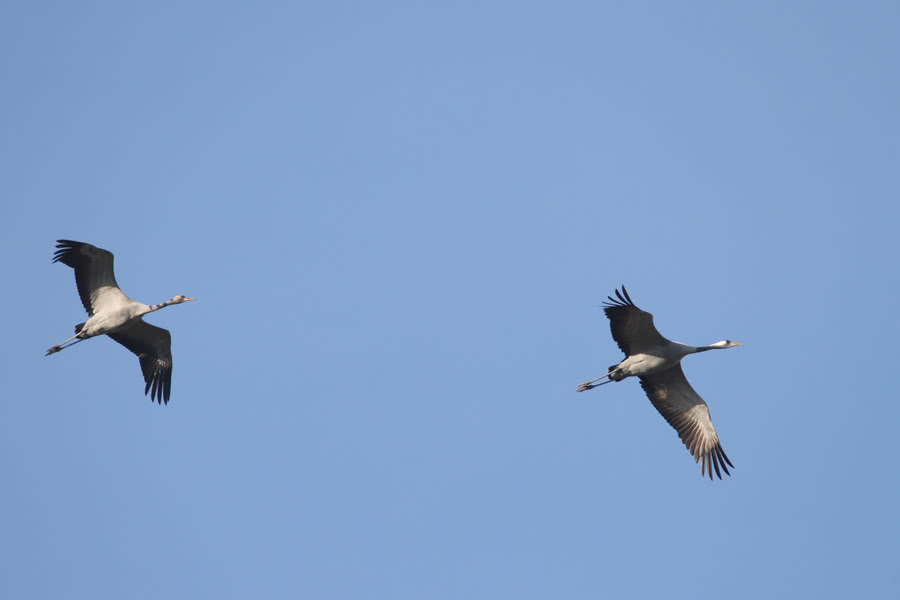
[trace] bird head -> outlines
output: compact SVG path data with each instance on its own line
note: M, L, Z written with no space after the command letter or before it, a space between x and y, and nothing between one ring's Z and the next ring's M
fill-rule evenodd
M183 295L179 295L172 298L172 303L182 303L184 302L196 300L196 298L191 297L187 297Z
M728 340L721 340L710 345L711 348L719 348L724 349L742 345L740 343Z

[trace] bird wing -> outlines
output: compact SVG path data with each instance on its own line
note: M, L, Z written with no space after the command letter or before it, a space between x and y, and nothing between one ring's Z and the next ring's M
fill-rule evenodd
M640 383L653 405L673 428L677 431L680 438L697 462L701 462L701 475L708 474L711 480L713 467L717 476L721 479L720 467L728 476L730 474L726 465L734 467L721 447L716 431L711 421L708 406L687 381L680 364L677 364L671 368L657 374L640 376Z
M90 316L103 310L104 305L118 305L129 300L119 288L114 276L113 263L113 253L89 244L67 240L57 240L56 250L52 262L60 262L75 269L76 286L83 305Z
M145 396L149 390L152 401L167 404L170 397L172 369L171 336L168 330L148 324L139 318L133 320L123 328L115 332L106 334L111 338L138 356L146 385L145 390Z
M668 340L657 331L653 323L653 315L636 307L628 295L627 290L622 285L622 293L615 291L618 300L608 296L609 301L605 303L604 311L609 320L612 336L622 351L627 356L646 352L667 344Z

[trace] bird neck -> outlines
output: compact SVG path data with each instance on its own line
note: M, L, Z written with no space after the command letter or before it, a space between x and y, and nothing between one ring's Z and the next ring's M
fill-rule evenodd
M710 350L720 349L724 349L724 347L720 346L711 345L709 346L705 346L699 347L695 349L695 352L702 352Z
M675 358L679 360L684 357L690 354L701 351L701 350L695 347L685 344L678 342L672 342L671 347L675 356Z
M148 306L146 307L146 311L141 314L146 314L166 307L178 303L174 298L172 298L162 303Z

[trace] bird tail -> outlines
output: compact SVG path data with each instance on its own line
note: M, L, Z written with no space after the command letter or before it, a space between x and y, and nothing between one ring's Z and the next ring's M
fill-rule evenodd
M74 333L76 334L80 333L85 324L84 322L76 325L75 324Z
M608 376L611 381L621 381L626 377L623 373L619 368L621 363L618 363L609 367L608 372Z

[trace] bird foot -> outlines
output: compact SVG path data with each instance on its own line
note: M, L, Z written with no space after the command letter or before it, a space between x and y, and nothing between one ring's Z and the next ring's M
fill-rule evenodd
M591 382L586 382L581 384L577 387L576 392L581 392L589 390L594 388L596 386L592 385L592 382Z
M61 347L57 345L51 348L46 352L45 356L48 356L61 350Z

